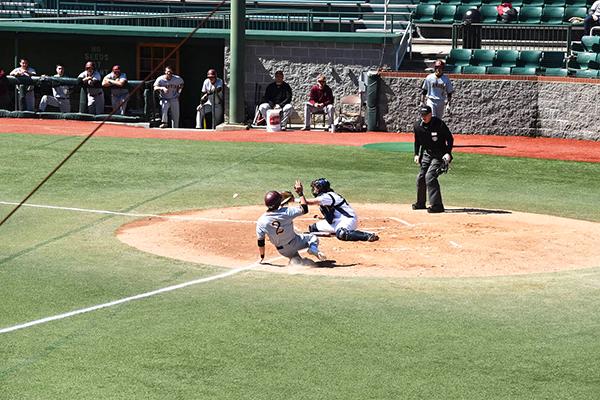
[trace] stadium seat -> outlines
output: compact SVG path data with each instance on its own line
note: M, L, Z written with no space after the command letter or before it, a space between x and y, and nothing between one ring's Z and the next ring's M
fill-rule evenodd
M472 55L472 50L468 49L463 49L453 48L450 52L447 61L447 65L460 66L464 66L469 65Z
M544 0L544 7L565 7L565 0Z
M516 50L497 50L496 55L493 61L493 66L504 67L513 67L517 66L517 60L520 53Z
M482 0L481 2L482 8L485 5L494 5L494 7L498 5L499 3L499 1L495 0Z
M459 23L463 21L464 14L470 9L474 8L473 7L468 5L460 5L456 7L456 12L454 17L454 21L455 23Z
M565 3L566 7L572 6L577 7L587 7L587 0L565 0Z
M583 70L592 68L593 69L600 69L600 66L597 62L597 53L583 52L576 55L576 56L571 58L567 60L567 69L572 70Z
M464 5L469 5L475 7L480 7L481 5L481 0L461 0L461 4Z
M500 75L510 75L511 69L511 67L507 66L491 66L486 68L486 72L487 74Z
M453 74L461 74L463 66L455 65L447 65L444 69L444 73Z
M519 52L519 56L517 60L517 67L532 67L537 68L540 66L540 62L542 54L541 51L531 50L524 50Z
M418 24L419 23L431 23L433 22L436 6L431 4L419 4L416 8L413 17L413 22Z
M574 17L584 19L587 14L587 8L584 6L571 6L569 5L565 7L565 12L563 20L563 24L581 25L584 22L573 23L569 20Z
M486 24L495 23L498 21L498 13L495 5L482 5L479 11L480 11L481 17L481 22Z
M538 24L541 22L542 8L541 6L530 6L524 4L520 11L518 15L518 22L522 24Z
M428 4L435 5L435 6L439 5L443 3L442 0L420 0L419 3L420 4Z
M544 0L523 0L522 3L522 7L528 8L531 7L542 7L544 4Z
M444 4L442 5L438 5L435 10L434 17L434 22L444 24L452 24L454 23L457 6L453 5Z
M561 52L549 51L548 52L544 51L539 65L543 68L565 68L565 53Z
M583 36L581 39L581 44L583 48L586 52L600 53L600 36Z
M546 24L560 25L563 21L565 12L564 7L560 6L544 6L542 12L541 23Z
M574 70L573 72L573 76L579 78L593 78L595 79L599 77L599 73L600 71L595 69L588 69L586 70Z
M485 66L467 65L469 66L464 66L462 69L462 73L465 74L480 74L482 75L486 73L486 68Z
M496 51L494 50L478 49L473 50L473 56L470 64L476 66L484 66L484 67L493 65L493 61L495 57Z
M546 68L543 72L544 77L545 76L557 76L564 77L568 76L568 70L565 68Z
M536 75L537 69L534 67L515 67L511 68L511 75Z
M445 0L444 3L449 5L453 5L460 6L461 4L461 0Z

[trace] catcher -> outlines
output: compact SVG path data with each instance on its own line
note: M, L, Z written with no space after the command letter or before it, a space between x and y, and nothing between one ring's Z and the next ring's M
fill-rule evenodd
M288 208L287 204L295 201L292 193L288 191L286 192L270 191L265 194L264 200L267 210L257 221L256 230L261 264L264 260L265 252L265 236L268 236L270 241L281 255L290 259L290 263L302 263L303 259L298 252L303 249L308 248L308 253L316 257L321 261L325 261L326 257L318 248L319 241L318 237L312 234L297 234L294 229L293 219L297 217L308 213L308 206L303 193L303 185L297 180L294 189L299 196L300 206L298 207L293 206Z

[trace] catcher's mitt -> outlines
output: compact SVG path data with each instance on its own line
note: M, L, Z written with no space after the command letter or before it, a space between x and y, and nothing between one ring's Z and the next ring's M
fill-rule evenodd
M282 206L288 203L293 203L295 200L294 196L291 191L284 191L280 192L282 197L281 206Z

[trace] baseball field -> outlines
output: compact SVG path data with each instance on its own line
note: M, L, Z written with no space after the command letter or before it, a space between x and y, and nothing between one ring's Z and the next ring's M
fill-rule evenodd
M459 136L452 170L440 179L447 212L438 216L408 209L414 200L416 171L408 134L241 133L153 131L133 127L118 134L116 125L107 125L0 228L0 399L597 399L600 395L600 254L597 243L600 231L600 144L556 140ZM259 217L265 191L291 189L295 178L306 183L323 176L359 211L362 226L379 231L380 242L347 244L323 237L321 246L331 261L310 266L289 267L267 242L268 266L259 266L252 221ZM94 124L3 120L0 129L0 218L6 214L70 152ZM302 231L316 210L296 225Z

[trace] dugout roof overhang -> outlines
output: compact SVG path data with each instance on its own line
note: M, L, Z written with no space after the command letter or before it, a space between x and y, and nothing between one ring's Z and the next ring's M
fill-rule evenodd
M86 35L114 37L149 37L182 38L187 36L192 28L164 27L123 26L113 25L88 25L61 23L49 23L14 21L0 21L0 31L17 33L40 33L66 35ZM288 31L246 30L246 39L251 40L280 41L309 41L355 43L364 43L383 44L398 38L401 34L362 32L322 32ZM199 29L192 37L198 39L228 39L230 35L229 29Z

